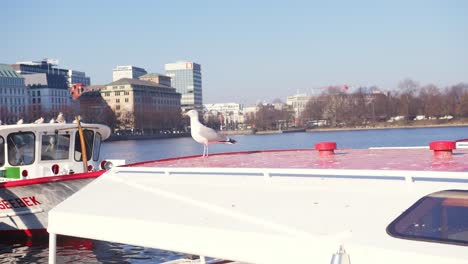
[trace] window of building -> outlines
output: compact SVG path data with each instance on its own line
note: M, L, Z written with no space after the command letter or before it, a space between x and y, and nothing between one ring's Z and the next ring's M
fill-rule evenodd
M120 103L120 99L116 99L116 103Z
M412 206L404 212L388 226L387 231L392 236L405 239L429 241L439 243L444 243L468 245L468 191L464 190L448 190L431 194L420 199Z
M115 96L119 96L120 94L120 92L115 92Z

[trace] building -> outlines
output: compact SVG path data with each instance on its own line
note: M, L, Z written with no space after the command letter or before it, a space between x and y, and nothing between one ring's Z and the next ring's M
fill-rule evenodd
M12 123L16 122L19 118L23 118L23 116L27 111L27 107L29 103L27 91L27 87L25 85L24 78L13 69L10 65L4 64L0 64L0 117L1 123Z
M155 73L148 73L150 74L146 74L139 77L140 80L150 81L156 83L171 87L171 77L168 76Z
M67 80L65 75L59 75L43 73L37 73L33 74L27 74L23 75L25 82L25 84L28 88L28 94L30 98L30 110L37 116L56 116L58 112L68 112L72 110L72 97L70 93Z
M91 81L89 76L88 78L84 72L72 70L68 70L67 75L67 81L70 87L70 88L75 84L82 84L83 86L87 86L91 85Z
M214 116L219 118L220 122L224 127L228 127L229 124L240 124L244 123L243 106L242 104L234 103L217 103L213 104L204 104L204 111L205 115L203 116L207 119Z
M67 82L67 85L71 88L75 84L81 83L85 86L89 86L91 83L90 77L87 77L85 72L69 69L65 69L57 68L58 60L44 59L41 61L32 61L18 62L12 65L16 72L22 75L41 73L49 75L57 75L64 76Z
M288 95L287 100L286 104L290 106L294 112L295 124L298 125L302 112L305 110L307 104L313 96L309 96L305 94L295 94L297 95L289 96Z
M113 70L113 80L114 82L124 78L132 79L136 79L148 73L147 72L146 70L142 68L129 65L125 66L118 66L114 69Z
M174 63L165 64L166 75L172 78L172 87L176 88L177 92L182 95L181 100L181 106L183 111L190 109L197 109L201 111L203 107L202 90L202 81L201 68L200 64L192 62L183 61Z
M120 129L135 131L146 131L152 133L165 129L173 128L179 125L181 114L180 101L181 95L177 93L175 88L149 81L136 79L124 78L106 85L105 87L100 90L101 95L110 107L115 113Z

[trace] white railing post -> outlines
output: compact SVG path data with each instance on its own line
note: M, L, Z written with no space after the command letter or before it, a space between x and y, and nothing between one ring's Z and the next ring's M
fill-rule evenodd
M49 236L49 264L56 264L56 239L57 235L53 233L50 233Z

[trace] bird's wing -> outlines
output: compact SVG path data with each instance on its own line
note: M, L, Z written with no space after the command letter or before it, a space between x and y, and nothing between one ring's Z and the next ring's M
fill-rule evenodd
M199 130L200 136L201 136L207 139L208 142L213 142L226 141L227 139L228 138L224 136L220 134L219 134L214 130L208 127L201 125Z

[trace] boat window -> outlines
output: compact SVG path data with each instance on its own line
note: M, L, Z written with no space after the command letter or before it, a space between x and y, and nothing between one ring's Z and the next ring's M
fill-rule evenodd
M52 135L43 135L41 141L41 160L63 160L69 158L70 140L70 135L64 135L54 134Z
M5 149L4 138L0 136L0 167L2 167L5 163Z
M98 161L99 160L99 156L101 144L102 136L101 137L100 133L96 133L95 142L93 150L93 159L94 161Z
M430 241L433 242L468 245L468 191L464 190L449 190L431 194L419 200L389 225L386 231L392 236L405 239Z
M14 166L25 165L29 165L34 163L35 157L35 137L34 133L30 132L20 132L18 133L13 133L9 134L7 138L8 154L8 160L9 164Z
M92 130L88 130L84 129L83 131L83 135L85 143L85 149L88 162L91 158L92 154L94 135L94 133ZM75 152L74 156L76 161L82 161L82 152L81 143L80 139L79 132L76 132L75 141Z

